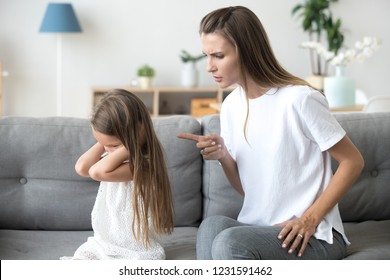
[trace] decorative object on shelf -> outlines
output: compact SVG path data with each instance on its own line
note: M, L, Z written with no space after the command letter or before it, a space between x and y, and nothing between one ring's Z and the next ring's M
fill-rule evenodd
M144 89L151 88L152 84L152 78L153 78L155 74L155 70L150 66L148 64L144 64L144 65L139 68L138 67L137 73L139 82L139 86Z
M355 60L359 62L363 62L365 58L370 57L380 46L380 40L374 37L365 37L360 41L356 41L354 48L348 48L340 50L336 53L328 51L322 44L315 42L307 42L303 43L304 47L312 49L326 61L326 62L335 67L335 76L331 77L326 77L324 80L324 93L328 100L330 108L345 107L355 105L355 84L352 79L345 77L344 72L347 64Z
M82 32L81 28L78 21L71 3L49 3L46 10L40 29L40 33L41 32L57 33L57 115L60 116L62 115L62 33L78 33Z
M182 50L180 57L183 63L184 63L182 71L181 82L182 86L189 87L194 87L198 86L198 71L196 67L196 62L200 60L206 56L202 54L197 56L195 56L191 55L191 54L184 50Z
M325 77L324 82L324 93L328 101L329 107L332 108L347 107L355 105L355 94L356 88L354 80L345 76L345 65L337 65L335 68L335 76L331 76Z
M337 54L338 50L343 46L344 36L341 30L341 19L334 20L330 8L330 4L339 1L337 0L305 0L303 4L298 4L293 7L292 12L293 15L299 12L299 18L301 18L302 28L309 36L309 40L319 43L326 40L327 50L328 50ZM315 87L321 90L323 89L323 79L327 74L328 65L319 54L310 49L311 74L306 80Z

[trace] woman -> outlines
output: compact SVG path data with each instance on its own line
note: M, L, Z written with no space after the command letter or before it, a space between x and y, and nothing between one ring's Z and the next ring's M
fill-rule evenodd
M197 243L197 258L203 259L340 259L344 257L348 240L344 231L337 204L358 177L364 165L362 156L330 112L325 97L303 80L287 72L278 62L274 55L265 31L260 21L254 13L245 7L238 6L215 10L204 17L199 25L203 51L208 60L207 69L222 89L235 84L239 85L223 102L220 115L221 125L221 134L204 136L180 134L181 138L195 140L204 160L219 160L230 183L245 198L237 220L219 216L207 218L199 228ZM331 157L340 164L333 176L331 168Z

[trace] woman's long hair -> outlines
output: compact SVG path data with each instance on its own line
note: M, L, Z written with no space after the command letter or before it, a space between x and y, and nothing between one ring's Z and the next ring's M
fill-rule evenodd
M235 47L238 57L240 72L243 82L243 87L246 93L247 87L248 75L259 85L263 88L279 88L289 85L309 85L306 81L291 74L282 67L276 58L272 49L266 32L258 17L252 11L245 7L241 6L233 6L220 9L213 11L208 14L201 20L199 32L205 34L216 33L222 36ZM246 126L249 114L249 105L244 128L244 134L246 130Z
M247 74L251 76L255 82L265 88L269 88L273 87L278 88L283 86L296 84L301 85L309 85L306 81L291 74L282 67L276 58L272 49L266 32L258 17L252 11L245 7L241 6L234 6L220 9L213 11L208 14L201 20L199 33L203 34L216 33L222 35L235 47L238 54L240 71L244 81L243 87L246 91Z
M141 240L147 245L149 245L149 228L148 223L150 218L154 229L157 234L172 232L174 220L174 215L171 190L166 164L162 147L155 133L150 114L142 101L134 94L122 89L115 89L108 92L94 109L91 120L92 127L101 133L112 136L117 137L129 152L129 167L133 177L133 190L132 203L134 210L134 216L132 229L136 239Z

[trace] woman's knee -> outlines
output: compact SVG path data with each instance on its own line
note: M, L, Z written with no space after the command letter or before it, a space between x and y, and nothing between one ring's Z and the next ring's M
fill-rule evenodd
M215 232L219 232L227 228L228 228L239 225L239 222L229 217L216 215L217 216L210 216L203 220L199 228L199 232L208 231Z
M221 260L226 259L253 259L254 257L251 252L250 248L247 248L247 244L245 243L243 238L243 234L239 227L235 228L229 228L222 231L216 236L212 245L212 255L213 259L217 259Z

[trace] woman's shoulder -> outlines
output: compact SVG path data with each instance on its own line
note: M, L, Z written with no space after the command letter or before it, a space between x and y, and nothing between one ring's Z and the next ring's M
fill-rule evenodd
M284 98L289 99L291 103L296 104L300 104L307 102L307 101L312 99L316 100L321 103L326 102L325 96L319 91L309 86L303 85L290 85L279 89L281 94Z
M294 93L299 96L304 96L308 94L321 94L319 91L309 86L305 85L289 85L279 89L282 91L286 93Z

